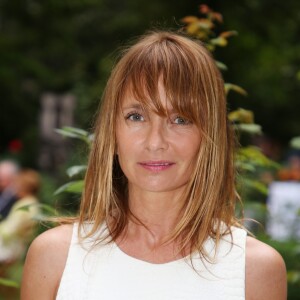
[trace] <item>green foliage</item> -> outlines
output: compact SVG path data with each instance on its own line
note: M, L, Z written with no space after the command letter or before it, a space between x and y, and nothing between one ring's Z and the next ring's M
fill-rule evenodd
M18 139L22 142L24 150L17 157L23 165L34 167L37 163L37 152L39 145L38 123L40 107L40 100L42 93L49 91L56 94L71 93L76 96L75 122L79 127L86 128L90 127L91 116L96 110L108 75L114 63L112 49L116 49L121 46L121 42L141 33L150 27L155 25L153 21L160 23L167 27L184 12L194 5L194 1L190 0L174 4L172 0L144 2L133 0L118 1L114 0L78 0L70 1L51 0L35 1L1 0L0 5L0 97L1 101L0 118L0 155L10 155L9 142L14 139Z
M8 287L19 288L19 283L15 282L15 281L4 278L0 278L0 285L6 286Z
M245 104L246 108L254 111L256 122L261 125L266 135L280 145L284 152L291 137L299 135L299 119L300 103L298 97L300 89L299 78L300 47L299 42L300 2L292 0L276 1L276 6L273 1L246 0L236 1L229 0L225 1L218 1L216 6L226 17L226 25L230 28L238 28L240 36L231 40L233 45L229 51L218 50L219 59L224 60L230 67L230 72L224 75L227 81L237 82L247 90L251 96L251 101ZM232 95L230 102L233 109L240 106L238 95Z
M65 184L58 189L56 190L54 195L57 195L63 192L65 192L81 194L82 191L84 186L84 181L82 180L78 180L76 181L72 181Z
M243 168L244 164L248 165L249 161L250 161L253 168L253 171L255 171L255 167L262 167L271 168L269 167L279 168L280 166L279 164L273 161L268 158L263 154L262 153L260 149L254 146L249 146L247 147L243 147L238 150L236 160L237 160L237 164Z
M249 95L247 93L244 89L237 85L230 83L225 83L225 88L226 96L231 90L236 92L244 96L245 96Z
M237 36L237 32L232 30L228 31L222 31L217 34L217 29L223 21L223 16L219 13L214 11L206 5L200 5L199 10L201 17L192 16L188 16L182 19L182 22L186 25L185 30L188 34L201 40L211 52L215 51L217 47L224 47L228 45L228 39L233 36ZM238 189L241 191L245 189L250 190L255 190L265 195L267 194L267 186L263 183L255 178L254 174L258 172L258 168L278 168L277 164L269 160L261 151L261 150L252 146L244 146L237 151L236 158L236 167L241 175L237 184ZM261 126L254 122L254 115L252 111L241 108L237 108L239 109L232 111L227 115L239 137L243 134L254 135L262 134ZM245 89L235 84L229 83L225 83L225 90L227 97L230 91L233 91L244 96L248 95ZM226 65L218 61L217 60L217 65L222 70L227 70ZM244 198L247 194L243 192Z
M64 127L61 129L56 129L56 132L62 135L62 136L77 139L83 141L90 149L94 136L88 132L82 129L70 127ZM54 195L57 195L64 192L79 194L81 194L84 186L84 180L82 179L78 179L80 180L74 180L65 184L60 187L55 191ZM83 178L86 170L86 165L76 165L68 168L66 172L70 179L74 177L79 176Z
M77 166L73 166L67 169L67 173L70 178L71 178L77 175L81 174L86 171L86 165L81 165Z
M66 126L61 129L56 129L55 131L65 137L73 138L78 139L84 142L89 146L91 145L91 142L93 138L93 135L90 134L86 131L82 129L71 127Z

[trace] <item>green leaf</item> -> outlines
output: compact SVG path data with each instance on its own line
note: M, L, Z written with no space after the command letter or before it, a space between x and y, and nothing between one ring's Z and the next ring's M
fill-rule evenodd
M256 124L239 124L235 125L235 127L236 128L241 131L251 134L262 134L262 130L260 125Z
M221 70L226 71L228 70L227 66L223 63L219 61L216 61L216 63L217 67Z
M56 216L58 215L57 211L51 206L47 204L41 203L33 203L35 204L30 204L22 206L23 207L18 208L18 210L27 211L29 210L31 206L36 206L40 208L41 211L42 212L37 215L33 216L32 219L38 221L42 221L45 219L46 215L45 213L47 213L47 215Z
M299 137L295 137L291 139L290 144L291 147L296 149L300 149L300 135Z
M196 22L199 20L198 17L192 16L187 16L183 18L180 20L182 23L188 24Z
M18 210L27 211L29 210L31 206L36 206L43 210L52 214L56 214L56 210L51 206L47 204L41 203L34 203L26 205L25 205L19 208L18 209Z
M289 271L288 270L287 275L288 282L295 284L295 283L299 283L300 281L300 272L298 271Z
M57 195L63 192L65 192L81 194L84 186L84 181L82 180L78 180L76 181L72 181L68 183L65 184L59 188L55 191L54 195Z
M220 37L220 36L218 37L210 40L210 41L212 44L220 47L224 47L227 46L228 42L224 37Z
M238 109L233 111L228 114L228 116L229 120L236 123L253 124L254 122L254 115L252 111L240 108Z
M227 31L223 32L219 35L224 38L228 38L232 36L237 36L238 34L238 32L236 31Z
M87 166L85 165L79 165L77 166L73 166L67 169L67 174L70 178L76 175L83 173L85 170L86 172Z
M249 146L247 147L243 147L239 149L236 155L236 162L241 163L249 163L253 165L253 166L266 167L272 167L278 169L280 168L280 164L277 163L273 161L266 157L258 147L253 146Z
M19 288L19 284L16 282L15 281L4 278L0 278L0 285L1 285L9 287Z
M251 172L255 172L256 170L255 166L253 164L246 162L241 161L237 161L236 160L235 165L238 170Z
M18 210L28 212L31 206L34 205L38 205L36 204L28 204L23 206L22 206L17 209Z
M265 195L269 194L268 193L268 189L267 186L263 183L259 181L250 179L248 178L243 178L242 181L242 185L245 186L252 188Z
M57 213L56 209L55 209L51 206L47 204L40 203L38 204L41 209L45 212L49 213L51 215L57 215Z
M63 129L65 131L71 132L78 135L79 136L87 136L90 134L87 131L80 128L71 127L67 126L64 126Z
M90 147L91 142L93 139L93 135L89 134L88 132L84 130L79 128L69 127L66 126L61 129L55 129L55 132L65 137L67 137L79 139L83 141L89 145Z
M214 27L214 23L210 20L205 18L200 18L197 23L198 27L203 29L206 30L210 29Z
M225 83L225 91L227 95L231 90L236 92L244 96L247 96L248 95L246 91L247 90L245 90L239 86L234 84L229 83Z

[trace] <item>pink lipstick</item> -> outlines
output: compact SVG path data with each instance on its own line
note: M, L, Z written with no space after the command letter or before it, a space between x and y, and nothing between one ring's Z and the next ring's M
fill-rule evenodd
M144 168L150 171L152 171L157 172L166 170L170 168L175 164L174 162L166 161L146 161L144 162L139 162L139 166L140 165Z

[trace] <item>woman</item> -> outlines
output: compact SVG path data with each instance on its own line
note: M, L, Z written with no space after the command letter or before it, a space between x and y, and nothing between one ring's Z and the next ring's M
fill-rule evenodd
M146 35L125 52L113 71L107 85L95 129L95 140L90 156L78 222L73 225L64 225L45 232L35 240L30 248L24 270L22 299L193 299L285 299L286 292L285 264L278 253L268 246L247 236L234 215L236 196L234 184L233 142L227 119L223 80L211 56L201 44L181 35L165 32L153 32Z
M23 259L27 248L34 235L34 230L37 223L35 219L39 213L38 200L37 198L40 186L40 175L35 171L30 169L26 169L19 172L16 176L12 185L16 193L17 200L10 211L8 215L4 220L0 222L0 263L8 264L19 259Z

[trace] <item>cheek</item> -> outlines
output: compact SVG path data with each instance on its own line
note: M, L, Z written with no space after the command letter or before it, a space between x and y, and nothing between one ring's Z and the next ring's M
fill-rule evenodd
M124 131L123 133L121 129L117 131L116 138L116 153L120 156L121 156L125 153L129 151L127 150L130 146L130 142Z
M199 152L200 147L201 143L201 137L200 139L199 135L190 135L192 136L187 136L183 141L182 139L179 146L180 148L180 152L187 158L194 158Z

